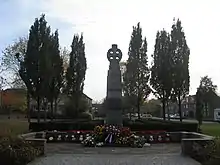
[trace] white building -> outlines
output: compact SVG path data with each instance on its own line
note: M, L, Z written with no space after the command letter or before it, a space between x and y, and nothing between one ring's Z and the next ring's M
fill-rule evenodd
M216 108L215 110L214 108L214 121L220 121L220 108Z
M123 74L125 73L126 69L126 63L128 62L121 62L119 63L121 72L122 81L123 83Z

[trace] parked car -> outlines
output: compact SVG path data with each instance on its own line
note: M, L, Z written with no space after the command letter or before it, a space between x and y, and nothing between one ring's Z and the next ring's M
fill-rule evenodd
M152 115L150 114L143 114L142 117L145 118L152 118Z
M174 119L172 118L176 118L176 114L169 114L169 118ZM165 117L168 118L168 114L165 114Z

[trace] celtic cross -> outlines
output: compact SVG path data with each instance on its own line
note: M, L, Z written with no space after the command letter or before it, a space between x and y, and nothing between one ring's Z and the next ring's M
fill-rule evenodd
M112 48L109 49L107 53L107 57L110 62L115 61L120 62L120 61L122 57L122 53L120 49L118 49L116 44L114 44L113 43Z

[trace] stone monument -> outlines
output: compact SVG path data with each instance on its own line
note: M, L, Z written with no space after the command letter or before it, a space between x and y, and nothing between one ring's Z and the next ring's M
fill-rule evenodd
M107 78L107 88L106 107L106 124L110 124L115 125L122 126L122 110L121 106L122 100L122 92L121 73L119 63L122 57L122 53L120 49L119 50L116 44L114 44L113 43L112 48L109 49L107 53L107 57L110 63Z

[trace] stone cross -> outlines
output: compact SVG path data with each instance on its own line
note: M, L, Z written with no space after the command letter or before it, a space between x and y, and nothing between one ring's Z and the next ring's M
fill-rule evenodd
M110 62L110 63L115 61L120 62L120 61L122 57L122 53L120 49L118 49L116 44L114 44L113 43L112 48L109 49L107 53L107 57Z
M122 93L121 74L119 63L122 57L122 53L120 49L119 50L116 44L114 44L113 43L112 48L109 49L107 53L107 59L108 59L110 63L108 72L107 81L107 85L106 110L106 123L109 124L121 126L122 124L122 111L121 107Z

